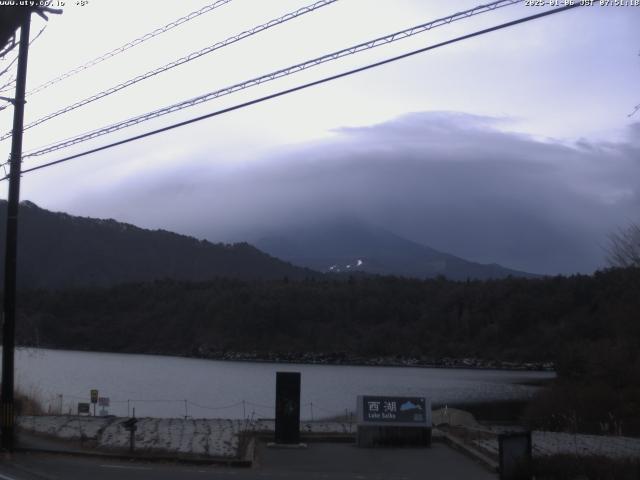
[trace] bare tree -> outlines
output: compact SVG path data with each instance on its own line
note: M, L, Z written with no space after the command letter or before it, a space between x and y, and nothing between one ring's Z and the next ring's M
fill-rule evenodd
M632 267L630 266L640 267L640 224L632 223L625 228L621 228L616 232L609 235L609 243L606 249L607 253L607 261L611 267Z
M639 104L635 106L633 110L628 116L631 117L633 116L640 111L640 104ZM640 56L640 52L638 55Z

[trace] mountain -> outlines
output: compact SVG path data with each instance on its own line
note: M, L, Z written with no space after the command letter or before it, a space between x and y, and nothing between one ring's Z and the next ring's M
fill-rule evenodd
M297 267L265 254L247 243L216 244L163 230L149 230L113 220L78 217L46 210L26 201L21 203L19 212L18 287L47 288L106 286L124 282L152 281L166 278L197 281L223 277L247 279L303 278L317 273ZM7 201L0 201L0 267L4 268L4 256Z
M533 278L538 275L509 269L497 264L483 264L472 262L409 240L382 228L368 224L352 218L345 218L328 222L320 222L313 225L298 226L279 233L263 237L255 243L258 248L278 258L319 271L341 273L355 271L378 274L387 274L419 278L428 278L442 275L453 280L505 278L509 276Z

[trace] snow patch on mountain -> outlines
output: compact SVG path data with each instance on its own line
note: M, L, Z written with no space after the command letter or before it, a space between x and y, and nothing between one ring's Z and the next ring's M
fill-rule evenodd
M348 263L346 265L342 265L334 264L328 267L327 272L336 273L340 273L344 271L349 271L356 270L360 267L364 265L364 261L362 259L358 259L354 262Z

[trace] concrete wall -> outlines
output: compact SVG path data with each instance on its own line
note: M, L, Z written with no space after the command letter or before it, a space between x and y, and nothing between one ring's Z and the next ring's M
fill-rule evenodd
M357 443L358 447L368 448L379 446L420 446L429 447L431 444L431 428L425 427L409 427L387 426L367 426L359 425L357 432Z

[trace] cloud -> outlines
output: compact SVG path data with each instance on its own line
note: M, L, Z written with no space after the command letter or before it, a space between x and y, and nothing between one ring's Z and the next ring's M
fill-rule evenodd
M108 188L83 200L84 214L107 214L142 225L168 228L216 240L254 240L267 233L346 214L357 216L437 249L479 262L497 262L506 266L541 273L590 272L602 266L607 234L632 220L638 220L640 165L640 124L631 125L627 142L615 143L594 143L584 140L571 145L557 140L541 140L508 131L509 120L447 112L425 112L409 114L374 126L336 129L336 135L327 140L280 149L253 161L239 162L212 161L204 155L177 169L168 165L141 181L133 176L112 187L118 194L117 198Z

